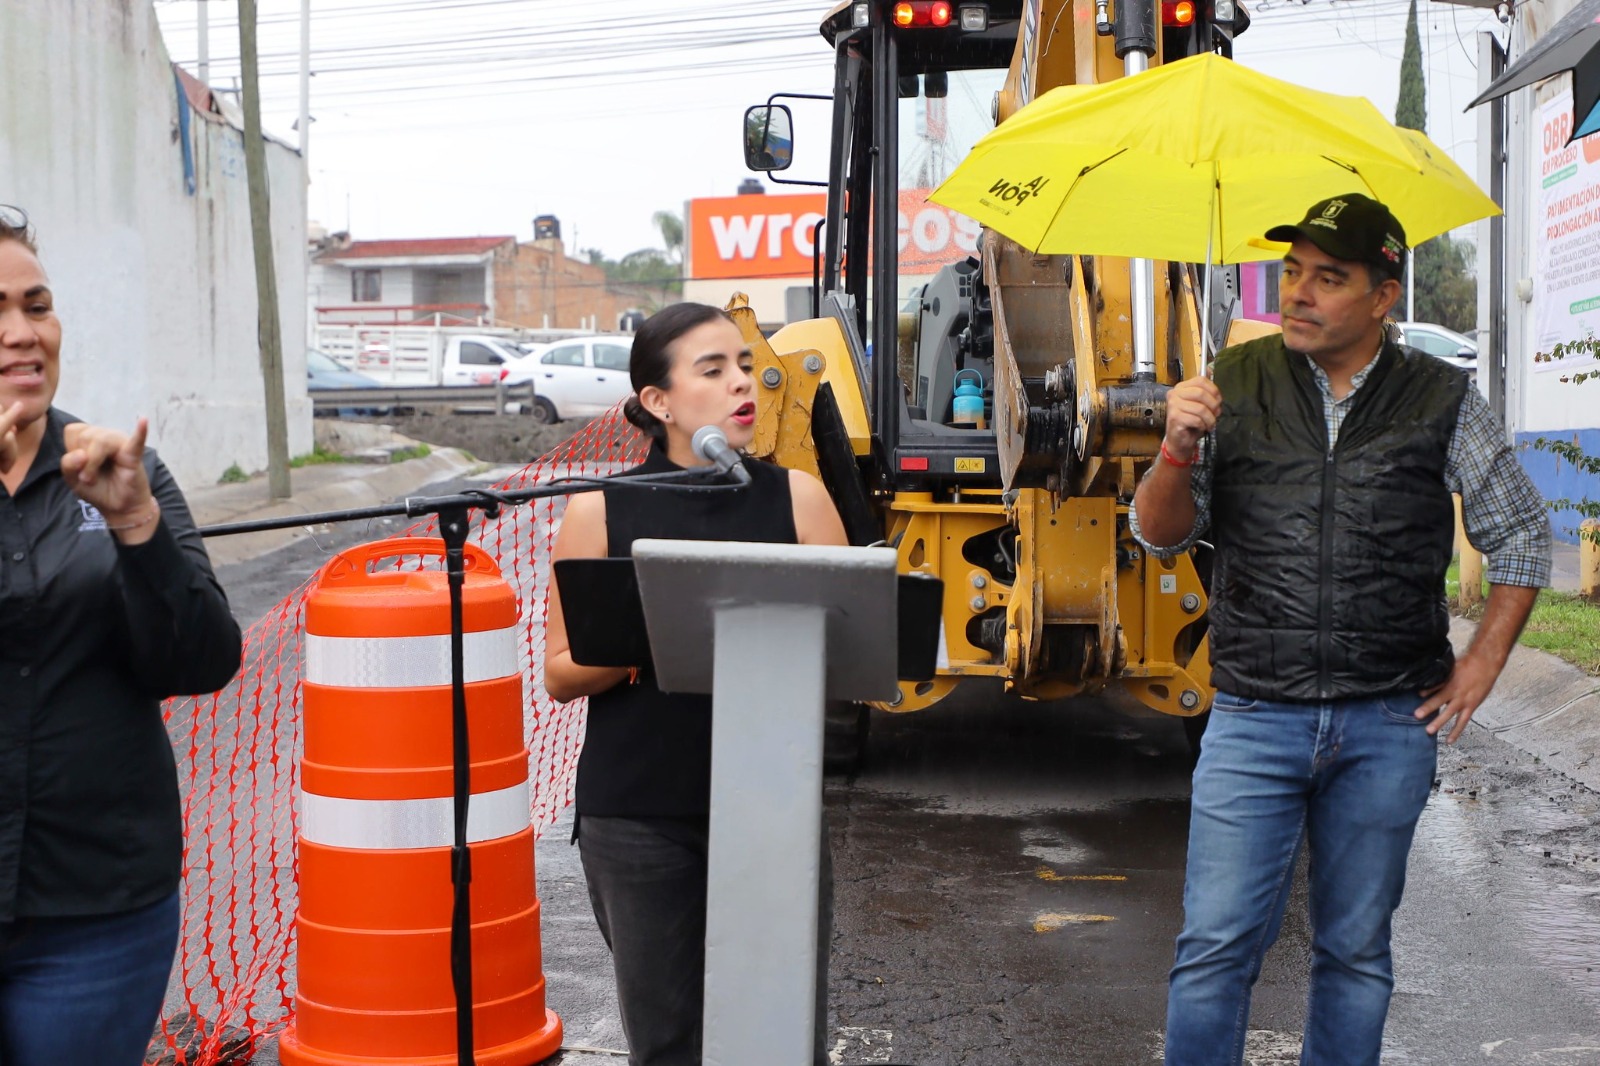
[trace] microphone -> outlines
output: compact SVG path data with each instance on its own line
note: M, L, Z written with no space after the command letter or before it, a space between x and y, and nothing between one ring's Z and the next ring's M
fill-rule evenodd
M691 448L696 455L714 464L720 473L741 484L750 484L751 474L742 464L742 457L729 444L725 433L716 425L706 425L697 430L692 437Z

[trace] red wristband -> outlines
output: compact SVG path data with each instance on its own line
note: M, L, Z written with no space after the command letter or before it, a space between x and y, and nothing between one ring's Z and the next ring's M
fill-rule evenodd
M1172 466L1179 468L1184 468L1191 467L1196 460L1192 458L1187 461L1180 461L1170 453L1163 438L1160 447L1160 457L1167 463Z

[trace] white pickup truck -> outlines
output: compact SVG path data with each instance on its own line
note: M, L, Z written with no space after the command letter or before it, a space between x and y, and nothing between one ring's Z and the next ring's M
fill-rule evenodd
M503 380L507 385L524 383L533 375L530 366L517 364L523 354L509 333L502 335L476 330L445 327L341 325L317 327L315 346L346 368L362 373L387 386L445 386L488 385Z

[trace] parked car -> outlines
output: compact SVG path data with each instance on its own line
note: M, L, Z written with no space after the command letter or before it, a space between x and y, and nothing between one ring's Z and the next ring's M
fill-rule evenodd
M512 385L520 382L508 369L522 354L510 337L451 327L403 326L328 325L316 327L316 345L341 365L370 375L381 384L397 386L457 386L490 385L501 379Z
M536 422L549 423L573 417L604 414L632 392L629 370L632 334L614 334L562 340L543 347L518 360L510 367L513 378L521 380L524 372L532 377L537 393L532 414Z
M382 384L368 375L342 367L328 355L315 348L308 348L307 353L307 389L313 392L321 390L381 388ZM339 417L366 416L384 416L392 413L389 406L367 408L363 407L339 408L332 412L322 411L316 414L335 414Z
M1402 322L1400 327L1406 344L1469 372L1470 377L1476 378L1478 348L1475 342L1466 336L1437 324L1416 322Z

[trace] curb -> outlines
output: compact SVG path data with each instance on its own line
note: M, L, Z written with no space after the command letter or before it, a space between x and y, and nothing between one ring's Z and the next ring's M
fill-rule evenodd
M1474 723L1530 754L1593 791L1600 791L1600 677L1592 676L1553 655L1520 645L1514 649L1492 692L1472 718ZM1458 654L1464 651L1477 631L1474 623L1464 619L1452 618L1451 637Z
M426 456L391 465L361 464L331 464L291 470L291 497L274 500L267 496L265 478L240 484L211 486L185 494L197 524L201 526L374 506L394 502L424 486L488 467L457 448L435 448ZM248 561L309 535L304 526L210 538L206 546L214 568Z

